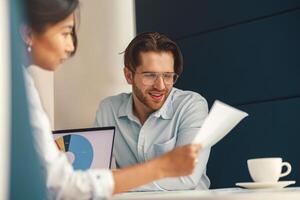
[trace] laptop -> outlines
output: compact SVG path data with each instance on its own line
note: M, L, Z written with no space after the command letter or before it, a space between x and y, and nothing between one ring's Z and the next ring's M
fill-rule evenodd
M69 161L73 166L75 170L100 169L98 168L107 169L111 167L113 147L114 141L115 131L115 127L98 127L96 128L72 129L63 130L59 130L53 131L54 140L57 146L61 151L65 152L67 157Z

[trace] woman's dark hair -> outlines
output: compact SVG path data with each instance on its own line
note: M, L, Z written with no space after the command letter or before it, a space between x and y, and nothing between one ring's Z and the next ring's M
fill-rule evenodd
M173 56L174 60L174 71L179 75L182 73L183 69L183 58L180 49L175 42L170 39L166 36L162 34L155 32L146 32L138 35L133 39L127 47L125 51L124 58L124 65L132 71L134 72L136 71L136 67L140 65L140 53L143 52L148 52L152 51L157 52L171 52Z
M48 25L53 25L65 19L70 15L75 12L79 5L79 0L25 0L25 10L27 15L27 19L26 24L32 28L35 32L39 33L43 33ZM74 50L71 55L75 54L77 47L77 41L76 24L72 30L72 34L74 45ZM76 19L74 20L78 19L78 15Z

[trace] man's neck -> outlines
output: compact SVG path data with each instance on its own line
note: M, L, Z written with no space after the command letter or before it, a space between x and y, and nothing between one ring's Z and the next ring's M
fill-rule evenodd
M133 94L133 113L139 120L141 124L142 125L143 125L153 111L154 110L151 110L140 102Z

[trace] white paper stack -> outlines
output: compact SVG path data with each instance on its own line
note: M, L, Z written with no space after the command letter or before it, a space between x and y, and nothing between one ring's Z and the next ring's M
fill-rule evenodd
M217 100L216 100L213 105L211 109L209 114L205 120L202 126L202 127L197 135L194 140L193 143L200 143L202 146L202 148L210 147L214 145L226 135L244 118L248 116L248 114L247 113L237 109Z

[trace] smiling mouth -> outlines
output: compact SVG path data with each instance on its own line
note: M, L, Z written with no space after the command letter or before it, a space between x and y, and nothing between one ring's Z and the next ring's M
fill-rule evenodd
M164 93L149 92L149 94L153 100L154 99L156 101L161 101L163 99L164 95Z

